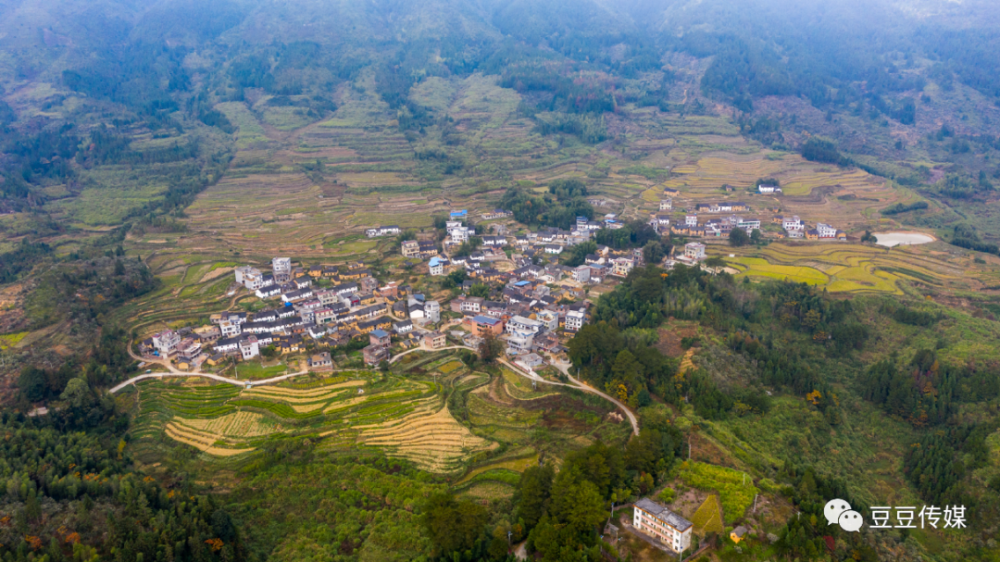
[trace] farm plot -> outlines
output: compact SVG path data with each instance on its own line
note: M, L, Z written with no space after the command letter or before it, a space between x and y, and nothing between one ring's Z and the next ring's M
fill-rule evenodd
M450 473L459 471L470 458L495 449L499 444L476 435L454 418L441 399L440 386L430 381L418 381L391 376L380 380L368 373L358 373L354 379L340 376L305 384L243 389L229 385L197 386L190 382L145 381L139 384L139 405L135 432L140 446L153 447L164 436L175 442L187 444L210 456L225 457L252 451L264 440L276 436L310 435L318 438L322 449L338 450L362 447L378 448L391 456L407 459L425 470Z
M385 423L356 427L359 432L358 441L367 446L380 446L391 456L399 456L412 461L420 467L432 472L451 472L461 468L461 461L469 455L494 449L499 445L486 440L471 433L468 428L458 423L447 408L443 408L433 413L418 413Z
M786 279L825 287L831 292L872 293L901 293L900 281L905 281L938 289L973 290L989 282L986 272L978 269L968 258L918 247L909 247L887 251L882 248L854 244L832 243L808 244L772 244L764 249L744 251L747 255L724 259L740 270L740 276Z

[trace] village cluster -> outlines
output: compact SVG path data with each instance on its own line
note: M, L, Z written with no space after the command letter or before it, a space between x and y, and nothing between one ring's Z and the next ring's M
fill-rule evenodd
M460 294L441 303L396 280L381 283L361 261L338 265L294 265L290 257L274 257L270 274L250 265L235 268L235 283L273 306L254 312L225 312L212 315L208 325L165 330L140 343L139 349L145 356L171 359L181 369L198 369L204 364L215 366L232 357L246 361L265 353L283 355L336 347L368 338L362 354L366 364L375 366L389 359L392 346L403 349L419 346L432 350L448 345L449 336L454 344L476 348L487 333L502 340L510 357L529 370L544 364L543 354L564 352L563 342L588 321L587 287L627 277L634 268L645 265L642 248L617 251L601 245L576 268L558 264L558 256L569 247L589 241L599 229L622 229L625 224L616 214L606 214L601 221L579 216L571 231L552 227L510 236L503 222L480 223L489 230L478 234L466 210L452 211L444 225L446 234L440 242L433 232L402 241L399 248L403 258L425 260L429 276L442 277L461 270ZM668 188L649 224L659 233L704 238L728 236L733 229L744 229L748 235L761 228L761 220L734 214L751 210L742 202L697 203L681 222L671 223L672 198L678 192ZM826 240L845 239L844 232L821 222L812 230L798 217L775 215L772 220L781 227L780 237ZM706 259L706 245L689 241L661 263L667 270L679 263L692 266ZM333 367L329 351L308 354L307 366L315 371ZM368 228L365 232L369 239L401 235L402 228L392 225ZM511 217L510 211L498 210L480 214L483 222ZM760 194L777 194L781 188L761 184L757 189ZM734 213L701 223L698 214ZM471 296L475 286L486 287L486 296ZM474 237L477 243L473 251L460 251ZM442 322L442 309L452 313Z
M468 273L459 295L442 304L394 280L381 284L363 264L294 266L290 257L273 258L269 274L249 265L235 268L235 283L273 306L254 312L225 312L211 315L209 325L164 330L139 344L139 351L147 357L171 359L181 370L221 364L230 357L246 361L260 356L269 345L276 354L295 354L322 347L338 347L365 338L369 344L361 350L366 365L376 366L389 359L391 347L437 349L447 345L449 336L455 344L476 348L487 335L496 337L506 348L506 353L526 369L534 369L545 363L540 354L564 352L562 331L572 335L588 321L584 286L604 276L603 257L594 256L593 264L572 269L556 264L539 266L523 255L512 256L516 269L508 262L503 273L489 265L508 256L502 251L506 238L492 237L502 241L464 258L449 259L439 254L434 243L403 243L402 252L408 257L433 255L427 263L430 275L441 276L461 268ZM314 371L333 367L329 351L308 354L307 366ZM468 294L477 284L490 288L487 297ZM453 230L460 238L468 233L459 219ZM452 313L443 321L442 310Z
M708 238L715 237L727 237L735 228L743 229L749 234L762 228L761 219L742 217L734 213L750 212L750 207L747 203L727 201L696 203L693 212L685 214L683 221L671 222L671 215L662 212L674 210L672 196L679 195L677 190L666 188L664 192L664 197L659 204L659 213L651 215L650 225L659 232L683 236ZM824 223L817 223L815 228L808 228L805 222L797 216L776 215L771 218L773 223L780 226L779 238L815 240L846 240L846 232ZM762 184L757 187L757 193L764 195L775 195L783 192L780 187ZM702 223L698 213L715 215L725 213L733 213L728 216L709 219Z

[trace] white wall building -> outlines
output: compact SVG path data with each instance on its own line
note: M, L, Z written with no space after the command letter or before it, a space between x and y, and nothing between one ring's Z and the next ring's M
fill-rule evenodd
M566 313L565 324L565 330L572 332L578 332L586 322L586 316L584 312L579 310L571 310Z
M647 498L642 498L634 504L633 524L634 528L657 539L668 546L675 552L679 553L690 548L693 529L693 524L678 514Z
M284 283L290 281L292 270L291 259L287 257L276 257L272 259L272 269L275 283Z

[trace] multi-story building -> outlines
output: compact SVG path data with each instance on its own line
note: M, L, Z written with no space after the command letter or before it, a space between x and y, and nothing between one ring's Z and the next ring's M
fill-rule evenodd
M673 199L667 198L660 200L659 205L659 211L671 210L673 209L672 200Z
M804 222L797 216L790 217L782 217L782 228L787 231L798 230L803 230L805 226Z
M440 321L440 317L441 307L439 301L434 300L424 302L424 315L427 321L435 323Z
M836 228L830 225L822 223L818 223L816 230L820 239L829 239L836 238L838 232Z
M684 248L684 256L693 260L702 260L706 258L706 254L705 252L706 248L704 244L693 242L686 244Z
M437 349L445 346L446 342L446 337L444 333L438 332L429 332L424 335L424 345L432 349Z
M633 527L638 530L660 541L677 553L682 552L690 547L693 530L693 524L689 521L656 502L644 497L634 504Z
M628 275L634 267L634 261L630 258L623 257L614 259L611 262L611 274L620 277L627 277Z
M420 254L420 246L418 241L413 240L410 240L402 242L401 247L401 252L404 257L418 257Z
M244 338L239 341L239 350L241 355L244 360L248 360L259 355L259 345L257 337L253 335L251 335Z
M172 330L165 330L154 335L152 339L153 346L159 353L160 357L169 357L176 353L178 345L180 344L181 338L177 333Z
M586 322L586 314L581 310L570 310L566 313L565 322L565 331L578 332Z
M504 323L501 319L480 315L467 317L463 320L463 324L477 337L482 337L487 334L491 334L497 336L503 332L504 328Z
M687 214L685 217L685 226L690 227L694 227L698 226L698 218L696 214Z
M432 257L429 261L429 271L430 275L435 276L443 276L445 272L445 267L448 263L446 259L438 257Z
M533 335L538 333L544 329L543 323L537 320L526 318L515 314L506 324L505 331L510 334L519 333L529 333Z
M292 272L291 259L287 257L276 257L272 259L272 266L273 276L276 283L284 283L290 281Z

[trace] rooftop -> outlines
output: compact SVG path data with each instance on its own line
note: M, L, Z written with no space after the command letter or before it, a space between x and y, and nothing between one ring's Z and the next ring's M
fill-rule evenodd
M671 511L658 503L646 498L642 498L634 504L636 508L643 510L662 522L682 532L690 528L693 524L682 516Z

